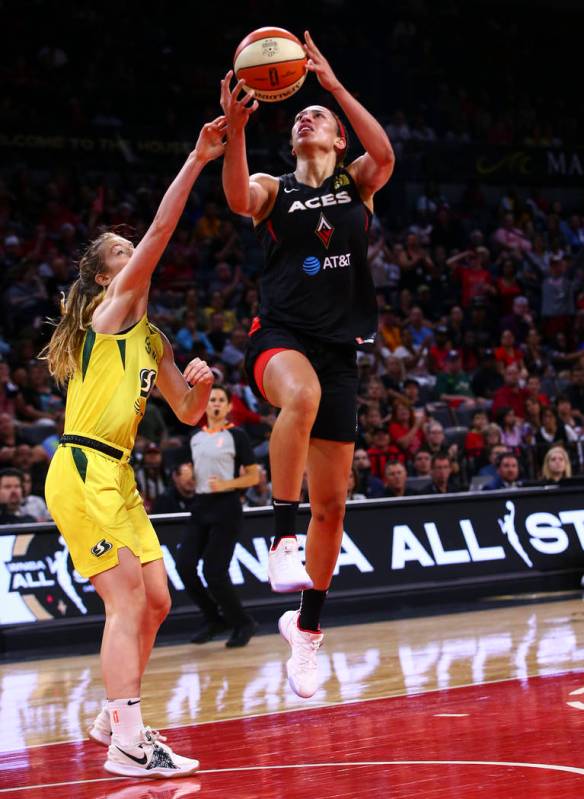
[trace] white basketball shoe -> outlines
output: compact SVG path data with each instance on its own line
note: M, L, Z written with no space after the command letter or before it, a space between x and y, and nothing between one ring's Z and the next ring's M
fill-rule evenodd
M171 778L185 776L195 773L199 767L199 760L188 758L175 754L168 745L155 741L147 729L144 729L138 741L131 745L125 745L113 735L108 751L108 757L104 764L104 768L111 773L123 776L134 777L159 778Z
M291 656L286 664L289 684L293 691L302 698L309 698L314 695L318 687L318 677L317 656L324 637L323 633L301 630L298 625L299 617L299 611L287 611L280 617L278 626L281 634L291 647Z
M273 591L280 593L296 592L312 588L313 584L301 560L298 549L298 543L295 537L283 537L275 549L270 549L268 556L268 576Z
M109 747L112 739L112 731L109 713L106 707L103 707L99 714L98 714L88 732L90 738L101 745ZM151 736L154 741L164 742L168 739L157 730L146 727L145 729Z

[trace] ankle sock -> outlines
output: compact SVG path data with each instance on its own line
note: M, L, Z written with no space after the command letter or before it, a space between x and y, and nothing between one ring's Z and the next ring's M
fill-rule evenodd
M124 745L133 745L139 738L144 725L142 719L140 698L115 699L107 702L107 707L110 717L112 733Z
M323 606L328 592L314 589L309 589L302 592L299 622L299 628L313 632L320 632L320 618Z
M276 549L282 538L287 537L295 538L296 520L296 516L299 503L291 501L273 498L274 520L274 540L272 544L272 549Z

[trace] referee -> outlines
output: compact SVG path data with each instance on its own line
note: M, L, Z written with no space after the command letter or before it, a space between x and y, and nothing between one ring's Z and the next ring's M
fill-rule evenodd
M229 577L229 566L242 529L243 513L239 492L259 482L259 466L255 462L249 439L244 431L226 421L231 409L231 392L224 386L214 384L207 407L207 425L195 432L190 442L196 491L191 511L191 519L178 553L177 568L186 590L192 600L202 611L204 624L191 641L202 645L228 629L233 631L226 643L226 647L241 647L246 645L257 629L257 623L244 609ZM197 573L199 559L203 561L203 574L207 585L207 589Z

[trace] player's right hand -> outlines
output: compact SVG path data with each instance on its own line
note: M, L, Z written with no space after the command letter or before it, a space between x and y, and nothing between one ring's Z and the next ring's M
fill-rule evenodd
M233 70L229 70L224 78L221 82L221 90L220 103L228 122L228 127L230 131L241 131L247 123L252 113L256 111L259 106L258 101L254 99L254 91L244 92L240 98L239 95L243 92L244 80L237 81L232 91L231 84L234 75Z

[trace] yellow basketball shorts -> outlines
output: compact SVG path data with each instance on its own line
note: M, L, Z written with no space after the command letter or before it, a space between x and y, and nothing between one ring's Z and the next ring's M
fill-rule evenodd
M84 577L90 578L117 565L119 548L128 547L144 564L163 557L157 535L147 515L137 488L132 467L127 463L116 460L89 448L61 444L57 449L52 459L46 480L45 492L48 508L69 549L75 569Z

